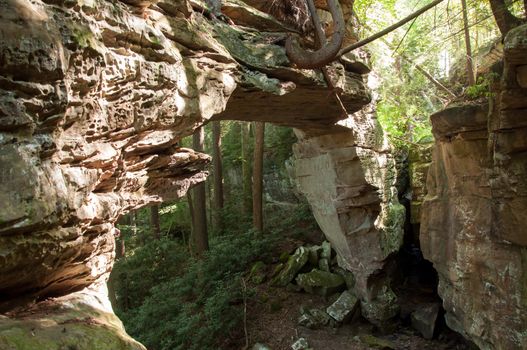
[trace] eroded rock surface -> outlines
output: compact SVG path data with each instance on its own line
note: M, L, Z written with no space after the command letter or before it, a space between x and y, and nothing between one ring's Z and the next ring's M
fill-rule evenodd
M371 321L379 325L397 314L397 299L390 287L390 280L383 270L390 255L398 251L402 243L403 235L402 225L405 219L405 209L398 201L395 186L395 163L372 108L368 108L339 123L345 129L326 135L309 137L300 134L300 141L294 146L295 158L295 174L300 190L306 195L317 221L339 256L339 266L353 272L355 278L354 291L360 297L363 307L363 314Z
M427 183L427 193L422 208L420 241L425 258L433 262L439 274L439 293L442 298L448 326L463 334L483 349L527 349L527 204L527 90L518 77L527 61L527 26L523 25L509 32L504 42L504 65L501 80L495 84L490 108L479 104L451 107L432 116L433 129L436 140Z
M21 335L28 330L20 322L46 323L68 305L78 308L94 292L103 301L84 312L106 320L105 297L103 288L114 261L115 220L129 210L183 196L190 187L206 179L209 156L179 146L177 142L211 119L259 120L296 127L301 139L297 147L297 170L303 191L309 198L321 226L340 255L341 265L357 274L357 287L364 303L375 303L379 296L375 290L385 290L388 282L381 274L385 259L399 248L401 211L393 189L393 162L372 114L345 115L328 90L320 72L296 69L288 60L282 43L289 30L287 23L238 1L224 1L225 10L239 26L228 25L202 14L203 1L0 0L0 203L0 311L11 310L7 318L1 318L1 329L18 326ZM350 56L328 68L348 113L356 112L371 100L360 73L366 73L363 54L360 63ZM113 336L106 348L142 348L122 332L120 323L112 321ZM41 300L56 296L47 312L58 313L41 318L37 312L31 317L19 307L46 308ZM0 342L9 342L10 334L0 332ZM60 317L53 327L67 321ZM240 25L253 26L252 31Z
M105 349L119 349L146 350L144 346L129 337L124 331L122 323L113 312L109 302L104 297L104 291L85 290L58 298L54 298L8 313L4 316L0 316L0 349L37 349L54 350L73 349L82 350Z

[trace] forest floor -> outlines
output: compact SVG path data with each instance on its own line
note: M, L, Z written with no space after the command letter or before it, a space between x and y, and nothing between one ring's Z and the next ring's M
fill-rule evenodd
M300 307L325 309L331 303L328 299L321 296L289 290L286 288L274 287L268 282L259 285L249 287L255 292L247 299L246 312L246 327L249 349L256 343L266 344L271 350L289 350L294 342L301 337L307 339L310 347L315 350L358 350L369 349L446 350L467 350L471 348L460 335L440 324L437 336L431 340L426 340L408 324L400 320L395 322L394 327L395 331L390 334L382 334L371 324L362 318L335 328L328 326L318 329L311 329L298 325L297 320L300 315ZM277 250L277 257L282 252L292 253L299 246L309 244L318 244L323 240L321 233L313 232L300 240L289 238L283 240ZM244 349L246 342L243 329L239 331L242 337L232 349Z

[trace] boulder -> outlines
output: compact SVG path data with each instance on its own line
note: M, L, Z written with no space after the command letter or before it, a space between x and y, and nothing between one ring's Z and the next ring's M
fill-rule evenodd
M435 328L440 308L440 304L436 303L429 305L420 305L411 315L412 327L419 331L425 339L432 339L434 335Z
M318 265L319 269L323 271L330 272L330 267L328 259L324 258L323 258L319 260Z
M276 286L280 286L284 287L294 280L297 274L308 261L309 253L307 249L303 247L299 247L294 254L290 256L287 262L277 276L273 279L272 284Z
M359 309L360 303L359 299L350 291L346 290L341 294L337 300L326 309L327 314L331 317L338 322L344 322L352 318Z
M344 280L346 284L347 289L352 291L355 285L355 278L352 272L351 272L339 267L334 267L333 272L343 277Z
M316 329L320 328L329 324L330 320L330 316L325 311L318 309L314 308L310 309L301 308L301 314L298 320L298 324L305 327L312 329Z
M343 278L339 275L317 269L313 269L312 271L308 273L300 274L296 277L296 281L298 285L302 287L306 292L318 294L323 295L328 295L339 290L344 287L345 283Z
M259 343L257 343L253 345L252 350L271 350L271 348L265 344Z
M374 104L372 104L338 124L348 129L339 130L330 135L315 135L297 132L299 140L294 146L294 176L299 190L307 197L317 222L337 255L340 267L353 273L354 278L350 284L359 299L367 301L374 299L377 288L370 283L372 277L386 279L385 283L389 282L390 277L388 273L383 273L388 259L401 248L403 240L403 225L405 218L405 208L398 202L395 161L382 130L377 127L378 123ZM397 305L397 298L393 298L387 307L391 309Z
M372 323L383 330L390 322L390 320L399 314L399 306L397 303L397 297L393 291L389 286L383 286L377 293L377 295L371 300L361 300L361 307L362 315Z
M331 259L331 245L328 241L324 241L321 246L322 249L321 250L320 257L329 260Z
M265 263L261 261L256 261L253 265L250 271L249 276L249 280L254 283L256 284L260 284L264 282L266 278L266 270L265 272L266 267Z
M300 338L294 342L291 347L292 349L293 350L309 350L309 344L306 338Z
M314 266L317 266L318 264L320 253L322 248L319 246L315 246L317 245L306 248L309 252L309 263Z
M144 346L133 339L127 334L120 320L113 313L108 301L100 299L100 291L86 289L60 298L50 298L44 301L19 310L14 310L0 317L0 349L26 350L61 350L65 349L88 350L100 349L147 350Z

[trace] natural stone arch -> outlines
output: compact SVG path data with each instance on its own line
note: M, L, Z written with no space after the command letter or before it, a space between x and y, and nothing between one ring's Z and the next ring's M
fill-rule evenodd
M120 215L148 204L179 198L193 185L206 179L203 167L209 160L208 156L178 147L178 141L212 118L265 121L295 127L300 140L295 149L299 185L310 201L320 225L341 256L341 265L356 273L358 293L367 305L375 305L378 288L371 288L371 273L382 269L385 258L398 249L400 231L397 201L393 188L394 164L372 113L345 117L323 82L321 74L291 67L282 46L271 43L288 30L277 22L269 34L242 33L258 41L242 40L238 29L218 23L214 26L199 14L191 23L187 6L176 7L161 1L149 15L151 20L136 16L133 9L122 4L99 0L79 3L3 0L0 18L1 46L4 60L0 72L2 84L0 106L0 158L2 165L1 200L7 205L0 218L0 289L3 311L51 296L61 297L54 301L37 303L17 316L38 315L65 307L62 317L77 317L80 305L89 305L80 315L105 318L117 339L130 348L142 347L126 337L105 296L105 283L114 262L115 222ZM350 113L355 112L371 100L360 73L348 64L335 63L330 70L343 102ZM359 230L366 235L375 252L357 259ZM14 317L0 320L0 333L15 324L24 331L31 332ZM351 209L365 205L372 209L362 211L370 220L357 221ZM318 188L317 174L333 180ZM357 172L351 174L341 166L349 162ZM52 339L57 335L52 332L41 335ZM313 174L324 163L324 172ZM319 200L320 191L325 192L324 201ZM383 317L372 315L371 319L380 321ZM382 305L394 303L383 299Z

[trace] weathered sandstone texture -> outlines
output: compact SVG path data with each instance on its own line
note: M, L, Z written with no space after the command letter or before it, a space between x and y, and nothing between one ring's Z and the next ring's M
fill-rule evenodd
M453 106L432 116L433 129L436 140L427 183L427 193L422 208L420 241L425 258L433 262L439 274L439 293L443 300L448 325L470 339L482 349L527 349L527 116L527 85L523 84L527 62L527 24L509 32L504 41L504 59L500 81L495 84L489 108L480 104Z
M421 208L426 192L426 181L431 162L431 156L434 143L432 141L424 140L423 141L411 146L408 157L409 185L411 190L410 207L410 215L409 215L414 241L418 243L421 215Z
M306 195L316 219L328 239L339 255L339 264L353 273L355 277L355 293L360 297L363 315L373 323L383 327L384 322L398 314L397 298L390 286L390 280L383 269L388 257L397 252L402 244L405 209L397 200L395 163L372 108L367 108L340 123L348 128L335 133L307 138L298 132L300 141L294 146L295 158L295 173L299 188Z
M212 118L266 121L298 128L302 138L298 147L299 167L304 177L310 177L314 188L304 187L320 223L341 256L342 265L357 273L357 288L374 321L391 317L392 311L382 316L384 306L391 311L394 301L384 278L369 280L370 274L382 275L383 260L400 245L400 210L391 186L393 169L391 158L373 117L356 115L339 124L346 116L329 92L320 72L295 69L289 62L282 45L289 29L274 17L236 0L224 1L224 10L238 26L232 26L205 16L202 1L68 0L0 0L0 243L0 313L0 345L22 349L23 344L14 344L13 332L23 337L38 333L44 344L31 343L27 346L49 348L74 346L78 349L141 349L141 345L129 339L107 305L105 283L114 261L115 220L129 210L183 196L189 188L205 179L208 156L178 146L178 141ZM349 56L345 62L335 62L328 70L347 110L353 114L371 100L361 76L366 67ZM101 338L83 342L99 331Z

